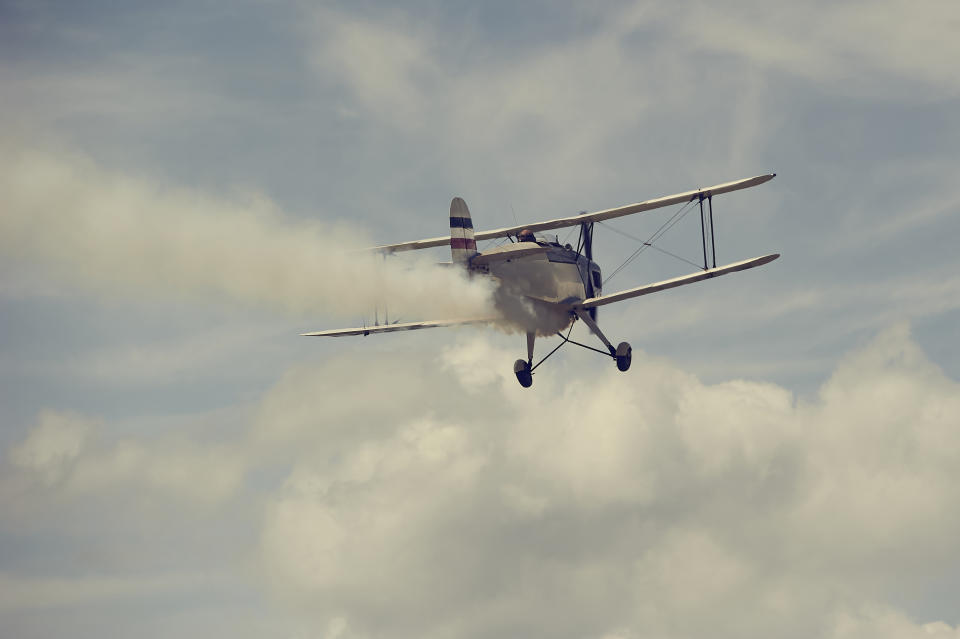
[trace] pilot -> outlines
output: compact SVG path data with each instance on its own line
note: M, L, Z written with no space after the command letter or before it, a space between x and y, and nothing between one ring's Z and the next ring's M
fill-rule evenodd
M520 232L518 238L520 242L537 242L534 234L530 229L525 229Z

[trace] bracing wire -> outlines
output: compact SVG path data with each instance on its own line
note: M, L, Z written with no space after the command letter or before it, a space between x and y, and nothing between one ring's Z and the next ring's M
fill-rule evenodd
M675 213L666 221L636 250L618 267L602 281L605 285L618 273L649 247L652 247L654 242L659 239L690 212L693 199ZM604 224L608 228L613 228L608 226ZM661 251L658 247L654 247Z
M625 232L615 227L609 225L602 221L599 224L610 230L623 236L646 245L653 249L691 265L697 268L703 268L700 264L681 256L649 243L635 236Z

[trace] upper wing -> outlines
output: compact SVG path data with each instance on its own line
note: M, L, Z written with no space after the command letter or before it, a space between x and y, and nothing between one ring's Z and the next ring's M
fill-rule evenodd
M651 284L607 295L587 299L575 306L588 309L684 285L723 275L756 267L766 264L780 257L779 253L767 255L746 260Z
M565 217L538 223L520 225L487 231L475 232L475 240L480 241L500 237L515 236L522 230L527 229L536 232L572 226L585 222L597 222L691 201L697 199L701 196L708 197L759 185L772 179L777 174L767 174L664 197L611 209ZM448 236L427 239L375 247L374 250L385 252L412 250L448 245L450 240Z
M381 325L358 328L335 329L331 330L305 333L301 336L327 336L332 337L362 335L366 336L371 334L413 330L459 325L485 323L495 321L494 318L485 318L481 319L447 320L413 322Z

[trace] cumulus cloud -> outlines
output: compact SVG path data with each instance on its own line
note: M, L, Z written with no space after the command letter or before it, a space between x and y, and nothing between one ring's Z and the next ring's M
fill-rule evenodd
M9 456L21 479L37 479L46 490L53 490L76 500L101 495L126 495L132 488L170 497L203 503L215 502L230 497L239 486L246 468L246 460L238 449L225 445L199 445L191 441L168 437L152 441L146 441L133 437L110 438L103 436L104 426L102 420L53 410L43 410L21 443L13 447ZM27 487L26 494L36 494Z
M54 277L98 291L153 298L158 295L204 299L213 298L258 307L339 318L355 318L387 306L395 316L435 319L489 316L491 290L481 280L468 281L458 270L437 267L423 259L385 265L381 258L355 250L372 244L358 231L339 224L291 219L264 197L252 193L221 197L181 188L172 188L104 169L77 154L41 152L11 143L4 145L0 169L0 187L5 195L0 223L0 256L29 263ZM456 292L438 296L437 291Z
M298 463L263 520L263 563L278 593L317 616L317 624L342 623L344 636L544 636L860 636L879 625L919 632L955 632L947 623L913 624L898 607L895 593L953 565L960 518L948 507L958 499L960 388L925 357L901 324L844 358L815 398L799 400L777 385L740 380L708 386L669 363L638 356L627 376L611 369L592 379L562 380L539 374L533 392L522 392L509 375L479 376L473 369L499 370L509 354L469 341L443 355L457 381L421 409L401 400L393 412L384 407L379 425L352 431L336 401L326 398L309 419L304 406L289 414L283 402L265 404L260 427L298 420ZM278 397L317 378L287 379L271 392ZM387 385L373 370L357 392ZM893 613L863 617L862 610L882 605ZM482 399L496 394L499 410Z
M960 626L953 627L943 622L917 623L901 612L890 608L874 605L855 610L848 610L837 614L827 634L831 639L955 639L960 636Z
M955 618L916 619L901 593L937 587L939 576L956 572L960 516L949 506L960 498L960 386L929 361L901 323L843 358L815 396L800 398L774 384L740 379L708 385L671 363L637 352L628 374L563 357L538 374L533 390L520 389L509 368L515 352L469 334L433 359L402 351L380 357L376 368L348 356L292 370L263 397L248 429L219 446L127 435L112 440L93 419L47 412L10 455L17 474L57 477L39 492L4 493L6 511L37 515L16 506L20 498L42 503L54 493L78 506L105 495L167 504L138 516L167 518L189 505L244 504L248 525L261 531L242 548L258 560L265 588L301 618L306 632L342 637L481 637L511 635L565 637L956 636ZM64 582L52 579L36 592L59 592ZM122 583L124 576L103 575L104 583ZM168 572L187 571L176 562Z

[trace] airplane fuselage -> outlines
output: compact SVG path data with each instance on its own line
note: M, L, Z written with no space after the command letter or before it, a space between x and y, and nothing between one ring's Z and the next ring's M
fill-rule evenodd
M474 271L487 273L498 281L499 285L495 300L499 312L519 329L543 335L552 334L567 327L574 320L569 308L570 304L600 295L602 281L600 268L596 263L569 247L553 242L538 241L513 243L482 253L470 268Z

